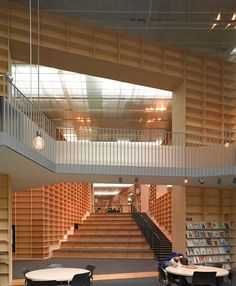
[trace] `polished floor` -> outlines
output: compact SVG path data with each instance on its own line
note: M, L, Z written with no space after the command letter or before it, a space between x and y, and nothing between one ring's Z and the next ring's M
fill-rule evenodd
M155 268L156 262L151 259L95 259L84 259L68 258L64 259L58 258L52 258L47 260L17 260L13 262L13 285L22 285L23 280L23 276L22 269L27 268L31 270L46 268L51 264L60 264L65 267L74 267L83 268L88 264L92 264L96 266L94 274L94 280L93 285L96 286L138 286L158 286L157 276L157 272Z

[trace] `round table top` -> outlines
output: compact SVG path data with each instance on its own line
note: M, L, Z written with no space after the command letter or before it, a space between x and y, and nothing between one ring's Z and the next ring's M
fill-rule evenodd
M229 273L229 271L225 269L215 267L207 266L194 265L192 266L183 266L177 267L169 266L165 268L168 273L189 277L193 276L194 271L209 272L216 272L216 277L218 277L227 276Z
M49 268L45 269L41 269L28 272L25 275L26 278L30 280L37 281L46 281L50 280L63 281L70 281L72 280L74 275L79 274L89 273L90 271L85 269L77 268Z

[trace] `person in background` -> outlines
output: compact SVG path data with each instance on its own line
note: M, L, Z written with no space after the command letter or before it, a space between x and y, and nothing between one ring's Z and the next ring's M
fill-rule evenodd
M178 253L178 254L170 259L170 261L169 265L175 267L177 267L180 262L182 265L181 260L182 259L185 257L180 253Z

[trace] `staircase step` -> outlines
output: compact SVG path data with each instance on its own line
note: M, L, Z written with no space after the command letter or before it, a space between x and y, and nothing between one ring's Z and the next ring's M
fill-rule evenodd
M92 247L99 248L118 248L122 249L126 248L133 249L150 249L148 243L144 242L137 242L115 241L117 242L111 241L99 241L95 240L97 241L83 241L85 242L77 241L63 241L61 244L61 248L94 248Z
M77 257L86 258L84 257L93 258L134 258L151 259L153 258L153 254L151 250L147 250L143 249L144 250L137 249L139 250L133 249L116 249L112 248L108 249L95 248L91 249L83 248L85 249L73 249L70 248L66 249L60 249L54 250L53 255L55 257Z
M138 226L137 225L129 224L125 225L119 224L97 224L99 225L93 224L84 224L79 226L79 230L96 229L104 229L108 230L113 229L122 229L120 228L124 229L122 230L127 229L131 230L129 229L139 230Z
M123 240L133 239L137 239L142 235L138 234L131 234L133 233L127 234L119 234L119 236L118 236L115 234L96 234L96 236L93 234L88 234L84 233L79 235L69 236L68 240L77 240L75 239L79 240L80 238L84 238L94 240L98 239L111 240Z
M78 232L77 230L73 236L86 234L91 235L89 234L100 235L141 235L141 231L139 230L134 229L129 230L127 229L123 230L119 229L108 229L110 230L104 229L80 229Z

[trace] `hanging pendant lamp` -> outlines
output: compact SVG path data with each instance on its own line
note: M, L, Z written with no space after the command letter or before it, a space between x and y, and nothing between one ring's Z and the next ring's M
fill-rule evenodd
M40 130L37 130L36 132L36 136L33 140L32 143L34 148L38 150L42 150L44 148L45 144L45 142L42 136L42 134ZM38 13L37 17L38 27L38 61L38 104L39 102L40 89L39 87L40 83L39 76L39 42L40 33L39 28L39 0L38 1ZM32 23L31 18L31 6L30 8L30 27L31 27ZM32 38L30 42L31 42L30 49L32 49ZM32 32L31 28L30 29L30 37L32 37L31 30Z

